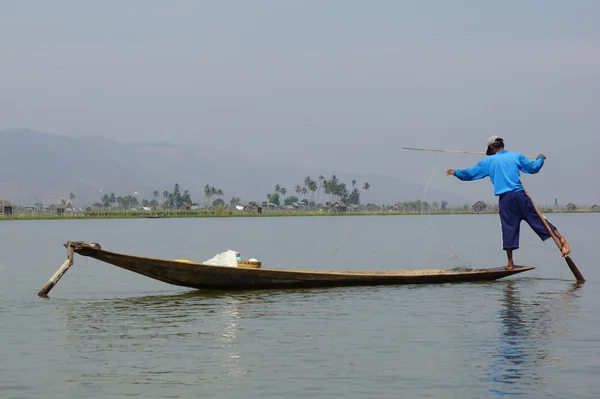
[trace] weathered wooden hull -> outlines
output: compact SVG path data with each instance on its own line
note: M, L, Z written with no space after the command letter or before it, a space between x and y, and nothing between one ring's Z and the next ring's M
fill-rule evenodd
M128 255L102 250L98 244L79 242L70 242L75 253L102 261L145 276L174 285L200 289L223 290L244 289L291 288L302 288L414 284L432 284L481 281L490 281L513 275L534 269L534 266L516 266L511 272L502 267L489 269L476 269L468 271L438 270L365 271L314 271L310 270L258 269L218 266Z

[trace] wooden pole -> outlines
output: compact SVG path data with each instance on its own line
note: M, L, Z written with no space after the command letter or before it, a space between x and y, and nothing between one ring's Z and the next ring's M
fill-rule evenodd
M558 237L554 233L551 229L546 220L537 207L533 199L525 189L525 192L530 199L537 214L540 218L545 227L560 250L562 249L562 245ZM565 256L565 260L571 271L575 277L578 282L584 282L585 280L572 259L568 256Z
M436 149L414 148L406 147L402 147L403 149L408 150L425 151L434 152L455 153L471 154L486 155L486 153L484 152L467 151L459 150ZM537 157L529 156L525 157L533 160L537 159Z
M40 297L47 298L47 295L51 289L55 286L60 279L73 264L74 251L72 246L69 241L67 244L67 259L38 293L37 295Z

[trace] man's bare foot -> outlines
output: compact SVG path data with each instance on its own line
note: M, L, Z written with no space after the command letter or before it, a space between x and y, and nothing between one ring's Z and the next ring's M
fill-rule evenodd
M504 268L507 270L511 270L514 268L513 255L513 250L512 248L508 248L504 250L506 250L507 258L507 266Z
M564 257L568 256L570 253L570 247L565 238L563 237L560 238L561 246L561 252Z

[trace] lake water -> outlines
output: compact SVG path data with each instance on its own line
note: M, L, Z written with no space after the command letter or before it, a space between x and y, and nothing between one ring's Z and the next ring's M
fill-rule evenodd
M538 398L599 398L597 380L600 375L600 275L596 256L600 233L600 214L558 214L549 216L572 245L572 258L588 281L578 286L553 241L541 242L523 223L520 249L515 254L515 263L536 265L536 270L490 283L231 292L200 292L159 282L76 254L75 263L44 300L35 295L66 258L64 244L68 239L98 242L106 249L135 255L205 260L227 249L239 250L244 258L258 257L265 267L304 269L412 269L504 266L498 215L307 217L267 218L22 221L0 221L2 250L0 292L0 398L101 398L137 396L147 398L398 398L488 398L517 394Z

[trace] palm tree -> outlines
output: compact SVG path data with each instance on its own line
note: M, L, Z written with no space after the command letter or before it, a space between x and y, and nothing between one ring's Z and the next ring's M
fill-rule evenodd
M167 207L169 205L170 193L166 190L164 191L163 192L163 196L165 199L165 203L164 201L163 207Z
M306 176L304 180L304 187L312 191L311 198L312 199L314 192L311 188L314 183L314 182L310 176Z
M346 203L348 202L348 191L345 183L338 183L335 188L335 193L339 200L341 200Z
M302 186L301 191L302 194L305 198L306 196L308 192L308 191L307 187L303 187Z
M181 195L179 183L175 183L174 186L173 192L172 192L174 200L179 203Z
M281 187L280 192L282 196L283 201L281 202L285 203L285 196L287 192L287 189L285 187Z
M369 183L367 182L365 182L363 186L363 188L365 191L365 204L367 204L366 194L370 188L371 187Z
M336 196L341 196L342 191L341 186L339 182L339 180L335 174L327 181L325 181L325 193L330 195L330 199L332 203L333 202ZM345 186L344 184L344 188L345 190Z
M321 174L318 178L319 183L317 194L317 202L319 202L319 201L321 190L325 188L325 185L326 181L324 176L322 175Z
M311 180L308 185L308 190L312 191L311 192L311 202L313 202L314 204L315 198L315 191L316 191L318 187L316 182L313 180Z
M159 196L160 195L158 190L154 190L152 194L154 199L157 199Z
M208 184L204 186L204 194L207 199L207 208L210 204L210 199L213 193L213 192L210 186Z
M75 199L75 195L72 193L69 194L69 199L71 203L72 206Z

